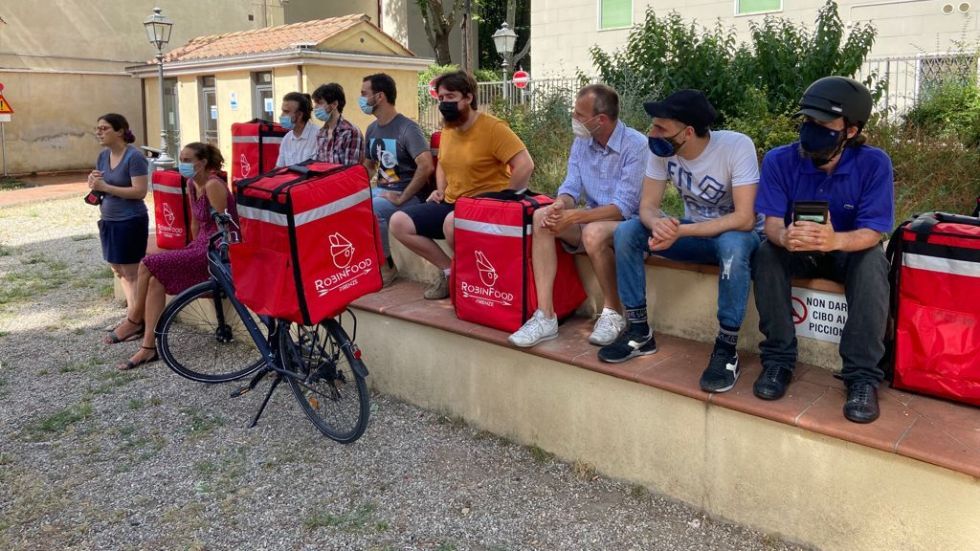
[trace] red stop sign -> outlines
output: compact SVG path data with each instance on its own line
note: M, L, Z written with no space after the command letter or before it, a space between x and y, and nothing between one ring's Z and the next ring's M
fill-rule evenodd
M524 89L528 84L530 77L529 73L523 70L518 70L513 74L512 79L514 86L520 89Z
M435 84L436 79L434 77L429 83L428 94L434 99L438 99L438 93L436 89Z

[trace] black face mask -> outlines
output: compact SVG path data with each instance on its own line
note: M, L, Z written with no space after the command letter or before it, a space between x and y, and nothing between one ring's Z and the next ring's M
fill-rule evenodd
M459 119L461 115L457 101L450 102L448 101L443 101L439 103L439 109L442 115L447 122L455 122Z
M833 130L812 122L804 122L800 128L800 148L803 156L809 158L817 168L825 166L842 150L847 140L846 135L846 130Z

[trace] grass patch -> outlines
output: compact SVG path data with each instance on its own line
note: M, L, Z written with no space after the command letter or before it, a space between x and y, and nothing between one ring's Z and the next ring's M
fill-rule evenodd
M579 461L575 461L572 467L573 469L573 474L580 479L587 481L595 480L598 476L595 466L585 462Z
M89 402L85 401L73 405L40 420L27 425L24 430L24 435L31 440L38 441L64 433L73 425L86 419L92 415L93 409Z
M75 235L70 238L74 242L90 240L95 238L95 234L86 234L84 235Z
M10 248L1 244L0 245L0 257L12 256L13 252Z
M21 266L17 269L4 274L4 284L0 289L0 306L17 302L33 300L50 291L73 282L74 277L67 263L36 254L21 260Z
M138 373L125 372L114 369L109 369L99 374L97 378L102 383L95 387L89 386L87 393L91 396L95 396L109 394L116 389L127 385L137 380L143 379L145 377Z
M645 486L638 484L631 486L629 494L633 499L640 500L647 500L650 496L650 492Z
M20 189L27 187L27 185L25 182L9 177L0 177L0 191L4 191Z
M129 409L133 411L138 411L144 407L144 404L142 400L136 399L135 398L129 400L127 404Z
M321 528L335 528L348 532L357 532L365 530L368 526L373 526L377 530L383 523L385 531L388 526L387 522L376 519L375 514L377 507L374 503L368 502L359 505L352 510L339 514L334 514L325 512L312 514L304 520L304 525L309 532Z
M550 453L535 445L528 447L528 450L533 460L537 463L542 464L551 462L554 458L554 454Z
M224 425L224 421L222 417L205 411L197 407L187 407L179 409L181 413L189 417L189 422L184 429L191 437L202 437L208 435L215 429Z
M99 365L100 363L97 359L93 358L88 359L72 363L67 363L59 369L59 373L74 373L87 371L92 368Z
M435 549L438 551L456 551L457 548L453 542L443 542Z
M455 429L461 429L466 426L466 422L464 418L460 416L450 415L440 415L436 420L437 424L442 425L448 426Z

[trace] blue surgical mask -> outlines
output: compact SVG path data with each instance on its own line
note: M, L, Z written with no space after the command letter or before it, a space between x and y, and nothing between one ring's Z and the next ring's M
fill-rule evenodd
M358 98L359 107L364 114L371 115L375 109L376 105L370 105L368 102L367 97L363 96Z
M279 125L288 130L292 130L295 125L292 116L288 115L281 115L279 119Z
M319 120L324 122L328 121L331 117L331 113L327 111L324 107L316 107L314 110L314 116Z
M178 162L178 170L181 175L185 178L193 178L196 173L193 163Z

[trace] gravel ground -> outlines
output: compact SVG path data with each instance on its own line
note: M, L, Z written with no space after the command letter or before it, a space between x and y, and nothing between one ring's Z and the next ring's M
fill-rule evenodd
M182 380L160 363L129 373L116 373L112 366L136 350L137 343L102 346L102 333L125 313L111 298L111 278L101 259L96 228L97 210L73 199L0 208L0 549L412 549L465 550L543 549L773 550L800 549L774 537L708 518L699 511L634 485L597 476L587 465L562 464L538 449L520 446L439 415L378 395L373 396L372 419L364 438L346 447L318 436L284 387L272 400L258 428L245 428L263 396L259 391L238 399L228 399L229 386L213 387Z

